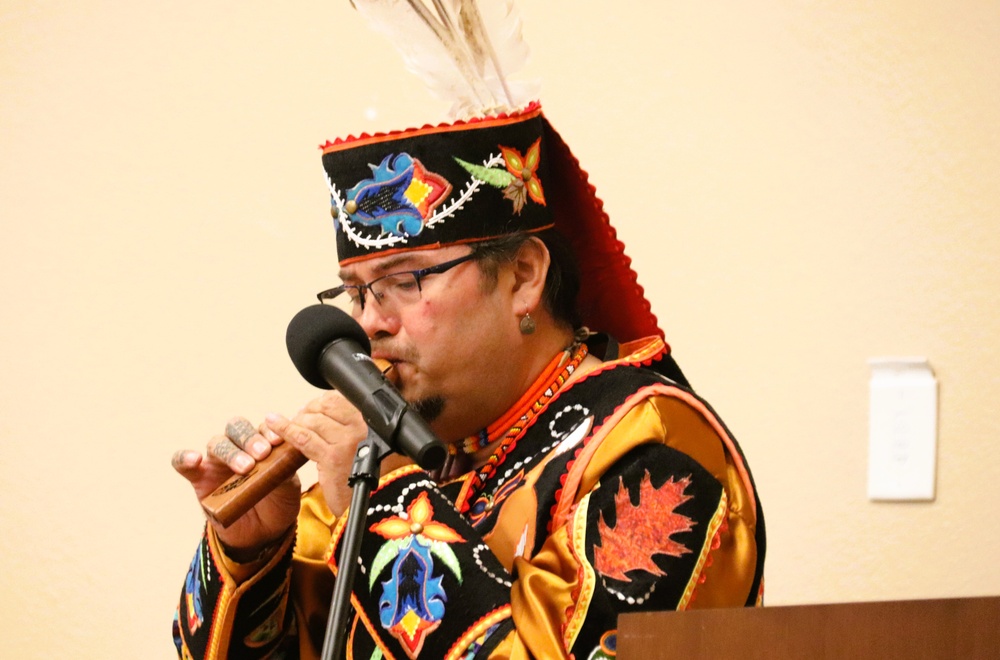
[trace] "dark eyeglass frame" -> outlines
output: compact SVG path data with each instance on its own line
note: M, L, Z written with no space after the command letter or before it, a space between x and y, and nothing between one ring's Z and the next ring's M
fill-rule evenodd
M478 256L474 251L461 257L432 266L426 268L408 271L399 271L381 276L367 283L356 285L349 285L343 284L336 287L319 292L316 296L320 303L331 301L349 290L357 290L361 310L364 311L366 298L365 290L369 291L372 297L376 302L381 303L381 296L371 288L383 280L404 275L411 275L414 279L418 292L422 292L421 279L428 275L443 273L461 264L474 259Z

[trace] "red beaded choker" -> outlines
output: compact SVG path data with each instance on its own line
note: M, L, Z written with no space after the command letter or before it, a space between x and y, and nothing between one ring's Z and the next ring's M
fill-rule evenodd
M587 346L583 343L562 352L555 357L521 398L506 414L481 432L466 439L458 445L449 448L452 453L471 454L503 438L485 464L479 468L463 488L463 493L458 497L459 502L466 501L469 495L477 491L509 452L514 448L518 439L534 417L542 411L561 388L588 354Z

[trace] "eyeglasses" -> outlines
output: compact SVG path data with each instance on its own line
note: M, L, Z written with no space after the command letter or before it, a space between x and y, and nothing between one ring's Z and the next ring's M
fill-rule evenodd
M345 304L350 306L345 311L356 317L364 310L366 302L366 289L381 308L397 310L402 306L414 303L420 299L422 290L421 282L424 277L434 274L440 274L476 257L475 252L434 266L416 270L397 272L380 277L366 284L352 285L341 285L318 293L317 298L322 303L340 305ZM346 298L341 297L344 292L348 294Z

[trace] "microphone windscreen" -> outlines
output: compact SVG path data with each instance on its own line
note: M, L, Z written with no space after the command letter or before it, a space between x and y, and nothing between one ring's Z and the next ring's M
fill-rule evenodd
M320 371L321 357L326 347L335 340L348 339L357 343L366 354L370 354L371 348L370 341L362 328L350 315L336 307L321 304L317 304L302 309L289 323L286 333L286 345L292 361L302 376L310 383L319 388L332 389Z

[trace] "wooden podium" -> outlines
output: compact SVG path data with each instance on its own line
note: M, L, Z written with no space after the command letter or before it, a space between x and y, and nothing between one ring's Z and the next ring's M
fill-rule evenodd
M617 642L617 657L623 660L690 659L757 659L870 658L882 660L1000 658L1000 597L853 603L818 605L639 613L620 615Z

